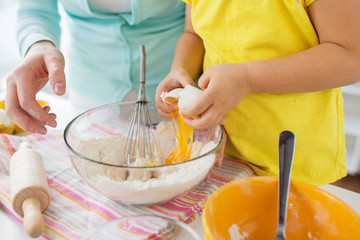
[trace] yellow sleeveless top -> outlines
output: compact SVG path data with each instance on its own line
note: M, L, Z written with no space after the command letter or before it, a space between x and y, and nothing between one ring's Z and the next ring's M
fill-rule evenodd
M296 141L292 174L291 178L316 185L330 183L346 175L344 130L343 101L340 88L323 91L295 94L250 94L226 115L226 128L229 138L226 148L226 156L250 163L258 175L276 175L278 171L278 135L284 130L289 130L295 133ZM203 39L205 48L204 69L213 65L225 63L239 63L243 62L278 58L294 54L319 44L318 39L307 12L307 7L316 0L183 0L192 6L192 21L195 32Z

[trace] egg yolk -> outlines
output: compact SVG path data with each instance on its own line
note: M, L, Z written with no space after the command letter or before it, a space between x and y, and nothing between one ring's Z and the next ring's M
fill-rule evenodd
M192 146L193 140L193 129L184 122L185 117L184 117L180 114L179 113L179 109L178 109L176 118L173 115L177 113L172 113L172 119L176 119L175 125L175 148L173 153L171 153L169 157L165 160L165 164L170 164L177 163L189 160L191 155Z

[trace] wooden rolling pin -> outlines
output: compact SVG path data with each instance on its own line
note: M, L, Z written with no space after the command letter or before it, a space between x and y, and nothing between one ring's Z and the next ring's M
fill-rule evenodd
M44 222L42 214L47 208L50 202L50 198L49 189L42 159L39 153L32 149L31 144L24 142L20 144L18 151L13 154L10 161L11 198L12 206L15 212L24 217L23 224L28 235L34 238L38 237L44 232Z

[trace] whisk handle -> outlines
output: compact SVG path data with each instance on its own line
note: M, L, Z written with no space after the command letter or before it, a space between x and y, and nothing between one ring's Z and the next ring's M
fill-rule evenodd
M145 90L145 82L146 64L146 56L145 49L144 45L140 45L140 81L139 92L138 101L146 101Z

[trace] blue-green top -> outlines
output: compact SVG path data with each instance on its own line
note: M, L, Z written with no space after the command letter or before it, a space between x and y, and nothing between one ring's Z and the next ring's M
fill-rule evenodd
M174 53L174 49L178 38L183 31L185 8L184 4L178 0L131 0L131 12L118 14L98 12L94 11L90 8L87 0L60 0L66 14L66 21L69 31L70 39L65 50L67 82L75 90L83 95L103 104L120 101L132 90L138 93L140 60L139 45L144 45L146 50L146 95L149 100L154 100L156 86L169 72ZM32 43L42 40L50 40L58 47L60 43L61 30L59 25L60 17L58 10L58 0L19 0L18 21L18 38L21 54L24 55Z

